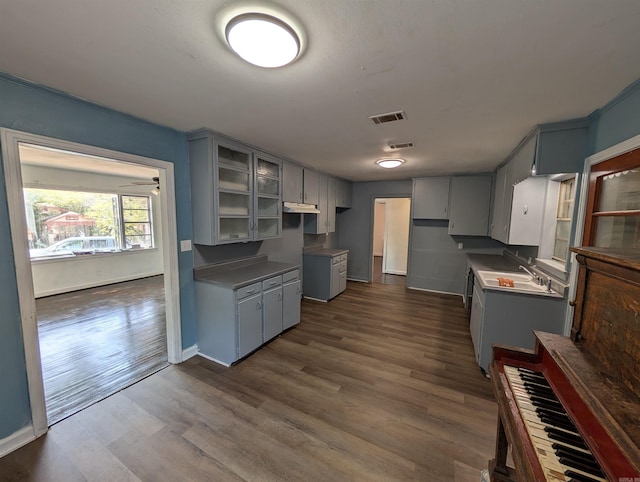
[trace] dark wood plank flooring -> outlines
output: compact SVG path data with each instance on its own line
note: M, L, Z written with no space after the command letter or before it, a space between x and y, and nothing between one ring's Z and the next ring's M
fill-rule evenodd
M163 275L36 299L36 306L48 421L52 424L151 374L167 365L167 348Z
M302 301L302 323L230 369L198 357L167 368L53 426L45 436L0 460L0 480L68 481L99 480L155 480L382 481L477 482L494 449L497 412L490 381L483 376L474 361L467 316L458 297L408 290L399 285L348 283L347 291L328 303Z
M372 280L373 283L390 284L397 285L406 286L406 276L400 275L386 274L382 272L382 268L383 256L374 256Z

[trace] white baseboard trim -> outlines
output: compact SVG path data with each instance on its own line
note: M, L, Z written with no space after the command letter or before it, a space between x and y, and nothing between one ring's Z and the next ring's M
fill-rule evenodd
M183 349L182 353L182 357L181 361L183 362L194 356L198 355L198 346L199 345L195 344L190 347Z
M303 296L304 299L316 301L326 303L328 302L328 300L320 299L315 298L304 295Z
M347 280L350 281L366 283L369 283L369 281L365 279L352 278L348 277Z
M35 294L35 299L48 296L66 293L104 286L130 281L138 279L156 276L163 274L163 272L152 271L154 272L143 273L118 277L110 278L106 280L81 283L77 285L40 291Z
M230 367L230 364L225 363L212 357L206 355L200 352L198 352L197 355L201 357L219 364L226 367Z
M451 292L435 290L421 288L410 286L408 286L408 289L411 289L421 291L434 293L451 295L460 296L464 301L464 294Z
M34 433L33 426L29 425L21 429L20 429L4 439L0 440L0 458L16 450L37 438Z
M384 274L399 275L406 276L408 272L404 271L388 270L382 273Z

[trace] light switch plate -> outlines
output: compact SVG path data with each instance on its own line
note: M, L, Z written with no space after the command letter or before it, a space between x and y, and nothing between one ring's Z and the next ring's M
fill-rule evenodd
M192 249L192 244L191 240L181 240L180 242L180 246L181 252L185 252L193 250Z

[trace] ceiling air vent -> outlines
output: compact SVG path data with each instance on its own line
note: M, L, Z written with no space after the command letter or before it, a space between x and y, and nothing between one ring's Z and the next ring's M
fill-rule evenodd
M414 143L412 142L405 142L401 143L390 143L388 144L389 148L394 150L414 147Z
M388 113L371 116L369 117L375 124L379 124L396 121L406 119L406 114L402 111L398 111L396 112Z

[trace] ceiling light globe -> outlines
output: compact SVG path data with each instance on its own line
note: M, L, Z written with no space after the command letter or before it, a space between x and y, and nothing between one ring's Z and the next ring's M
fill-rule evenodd
M257 14L243 14L231 19L226 28L226 37L229 45L234 52L246 61L257 66L268 68L280 67L288 64L297 58L300 52L300 41L294 30L288 25L282 21L269 15Z
M375 162L381 167L389 169L391 168L395 168L401 165L406 161L402 159L381 159Z

